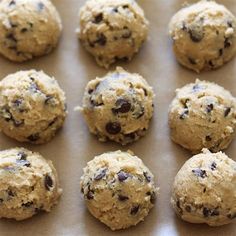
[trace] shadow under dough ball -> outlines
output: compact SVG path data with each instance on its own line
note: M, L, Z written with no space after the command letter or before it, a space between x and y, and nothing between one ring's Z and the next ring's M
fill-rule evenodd
M117 67L115 71L109 73L101 78L97 78L89 82L85 89L82 111L85 119L89 128L90 132L96 135L100 141L104 141L111 140L122 144L123 145L133 142L144 136L149 126L149 124L153 114L153 101L154 95L152 87L150 87L144 78L138 74L133 74L126 71L120 67Z
M57 45L62 29L61 20L59 14L53 4L48 0L2 0L0 3L0 54L12 61L21 62L29 60L35 57L41 56L50 53Z
M175 142L194 153L200 152L203 148L207 148L214 152L226 149L234 137L236 125L236 99L232 96L230 92L217 84L205 81L196 80L195 83L188 84L181 88L176 90L176 95L169 108L169 124L171 132L171 139Z
M157 192L154 182L154 176L147 167L143 164L142 160L135 156L131 153L127 152L115 151L117 152L108 152L95 157L92 161L88 162L86 167L84 169L84 173L81 179L81 192L83 193L86 204L91 214L113 230L124 229L137 224L147 216L151 208L154 206Z
M95 58L98 64L99 65L108 68L110 65L118 60L131 60L134 54L138 52L141 46L147 37L148 31L148 22L144 15L143 11L135 1L127 0L88 0L79 12L79 24L78 35L81 42L88 52L90 52Z
M55 79L47 75L41 71L30 70L28 71L20 71L9 75L0 82L0 130L8 136L22 142L28 142L36 144L44 143L50 141L54 136L57 130L62 127L67 113L65 101L65 95Z
M172 191L171 203L176 213L184 220L191 223L205 223L211 226L218 226L230 223L236 220L236 215L236 162L229 158L223 152L213 153L210 152L205 148L202 153L194 156L185 163L179 171L175 178Z
M46 160L38 153L32 152L23 148L15 148L7 150L0 151L0 218L6 218L18 220L23 220L31 217L41 211L50 212L53 206L57 204L62 191L60 187L56 171L53 166L51 161Z
M173 47L177 60L184 66L197 72L204 70L209 70L218 68L233 58L236 53L236 18L231 12L222 5L220 5L213 1L202 0L195 4L185 7L175 14L170 21L169 28L170 35L173 41Z

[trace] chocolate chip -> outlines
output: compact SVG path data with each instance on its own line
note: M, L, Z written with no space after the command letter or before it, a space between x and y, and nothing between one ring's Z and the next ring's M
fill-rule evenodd
M40 91L40 90L37 84L35 83L31 83L29 89L30 90L34 93L36 93ZM33 79L33 78L32 77L32 79Z
M24 124L24 121L18 121L12 118L13 123L15 127L18 127Z
M227 107L224 112L224 117L227 117L231 111L231 108L229 107Z
M121 129L121 127L120 123L116 122L109 122L108 124L107 122L105 129L106 127L106 131L110 134L115 135L119 133L120 133Z
M148 175L148 172L143 172L143 174L147 182L151 182L151 176Z
M29 161L27 160L25 160L17 159L16 162L18 165L23 166L30 167L31 165Z
M207 175L206 171L199 168L192 170L192 172L197 176L203 178L207 177Z
M217 167L217 166L216 162L213 161L210 167L213 172Z
M131 37L132 35L132 34L131 30L127 27L126 26L122 29L124 29L124 31L122 35L122 38L127 39Z
M14 41L12 42L17 43L17 39L16 39L14 34L12 33L10 33L6 35L6 38L9 40Z
M117 173L118 177L118 179L120 182L124 182L129 176L129 174L123 171L121 171Z
M214 109L214 105L212 104L208 104L206 108L207 113L209 113Z
M22 33L24 33L28 31L28 29L27 28L23 28L19 31Z
M230 213L232 214L228 214L227 217L230 219L235 219L236 217L236 213Z
M126 5L121 6L125 9L130 8L128 7L130 6Z
M202 90L202 86L198 85L200 84L195 84L192 89L194 92L198 92L198 91Z
M207 192L206 191L206 186L203 190L203 193Z
M219 215L219 211L216 209L215 209L211 212L211 216L218 216Z
M121 98L117 100L115 104L116 106L116 108L112 108L112 112L115 114L120 113L126 113L130 111L131 107L131 105L129 101L125 99Z
M115 61L126 62L130 59L127 57L119 57L115 56L114 59Z
M101 46L105 46L107 42L107 38L106 37L102 32L99 36L98 34L97 40L93 43L98 44Z
M130 214L132 215L136 215L138 213L140 206L138 205L134 206L131 208Z
M176 205L180 210L181 208L179 199L176 203Z
M102 169L104 170L101 170L99 174L97 174L94 178L94 180L100 180L107 175L106 174L107 169Z
M138 107L137 111L134 112L133 115L135 119L139 119L140 118L144 115L145 111L144 107L140 104L137 105L139 105L139 109Z
M191 206L188 206L188 204L185 208L185 209L187 212L191 212Z
M208 208L204 207L203 209L203 213L204 217L208 217L210 214L210 210Z
M156 193L154 192L147 192L146 195L150 196L150 202L153 204L155 204L156 200Z
M89 89L88 92L88 94L91 94L95 91L93 89Z
M190 37L193 42L198 43L201 41L202 41L202 40L204 36L203 32L199 29L198 28L194 29L196 28L193 28L188 30Z
M124 201L129 200L129 197L122 195L118 195L119 202L120 201Z
M94 23L98 24L103 21L103 13L99 13L101 14L96 15L93 22Z
M12 190L8 189L7 192L8 196L10 197L14 197L15 195Z
M44 8L45 7L43 3L41 2L40 1L37 5L39 11L42 11Z
M207 63L212 67L214 67L214 64L212 60L211 60Z
M213 139L209 136L206 136L205 140L206 138L206 142L207 140L208 142L212 140Z
M224 44L224 48L229 48L231 45L231 41L230 43L229 38L225 38Z
M54 98L52 95L46 95L45 103L46 105L53 104Z
M227 21L227 23L228 27L232 28L233 26L233 25L232 21Z
M148 94L147 89L143 88L142 88L144 92L144 95L147 96L148 96Z
M26 202L28 203L24 203L23 202L22 207L28 208L32 206L33 204L33 202Z
M40 137L38 133L34 134L33 134L27 137L28 140L32 142L34 142L40 139Z
M192 58L188 58L188 59L190 63L190 64L195 65L197 64L195 60L195 59Z
M11 0L13 1L10 1L9 6L15 5L16 4L15 0Z
M182 120L183 120L188 116L189 112L189 111L186 107L182 113L179 118Z
M223 49L220 49L219 52L219 56L222 56L223 54Z
M20 152L16 155L20 157L20 160L26 160L27 156L28 155L24 152Z
M86 198L89 200L95 199L94 198L94 191L90 190L87 192Z
M0 198L0 205L4 200Z
M48 173L45 177L44 183L46 190L50 191L50 188L54 187L53 186L53 181L51 177L50 175L49 177Z
M23 99L17 99L13 101L14 106L19 107L22 105Z

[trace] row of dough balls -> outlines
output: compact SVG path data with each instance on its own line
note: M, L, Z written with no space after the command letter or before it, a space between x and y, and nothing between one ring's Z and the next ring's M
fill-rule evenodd
M170 22L169 27L170 34L173 41L173 48L178 61L187 68L200 72L201 70L218 68L231 59L236 53L236 19L232 13L223 6L211 1L202 0L195 4L186 6L174 15ZM107 68L113 63L119 60L131 60L135 53L137 53L142 45L147 40L149 22L145 17L143 11L134 0L87 0L79 12L79 21L78 36L86 50L94 56L98 64ZM10 60L20 62L24 61L49 53L57 45L62 29L61 19L56 9L49 0L2 0L0 3L0 53Z
M92 80L88 83L85 89L82 107L77 108L83 113L86 122L91 133L97 136L100 141L106 141L110 140L125 145L136 141L146 134L153 115L154 107L154 93L152 88L141 75L134 73L130 73L118 66L115 71L110 72L103 77ZM66 101L65 95L55 79L47 75L41 71L30 70L28 71L22 71L6 76L0 83L0 130L8 136L22 142L28 142L36 144L41 144L50 141L54 136L57 130L62 127L67 114ZM236 124L236 98L231 95L231 93L215 83L204 81L196 80L195 83L188 84L181 88L176 90L176 95L169 107L169 122L171 137L173 141L194 153L199 153L204 147L214 152L226 149L231 142L235 134Z
M127 152L116 151L114 152L108 152L97 156L87 164L83 171L80 184L82 193L86 204L91 214L113 230L124 229L135 225L144 220L154 206L158 190L154 182L154 176L139 158L129 151ZM187 161L179 171L175 178L172 190L171 203L177 214L184 220L193 223L205 223L212 226L224 225L232 222L236 217L236 162L228 158L223 152L213 153L204 148L202 153L194 156ZM8 150L0 151L0 218L6 218L18 220L24 220L42 211L50 212L53 207L57 204L62 193L56 171L51 162L46 160L38 153L32 152L23 148L14 148Z

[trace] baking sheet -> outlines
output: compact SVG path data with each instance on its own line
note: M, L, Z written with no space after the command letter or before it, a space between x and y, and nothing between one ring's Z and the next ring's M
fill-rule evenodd
M169 203L172 183L178 170L192 154L171 142L167 122L167 113L169 105L174 96L175 89L193 81L197 78L214 81L228 89L236 96L236 58L225 66L215 71L205 72L199 75L182 67L176 63L171 47L171 43L167 34L167 26L171 17L183 4L185 0L142 0L138 1L145 11L146 15L150 22L150 36L148 41L137 56L128 64L118 64L132 72L137 72L144 76L154 88L156 94L155 103L155 113L149 130L146 136L134 144L125 147L112 143L100 143L94 136L90 135L81 114L73 111L74 107L81 104L84 88L88 81L98 76L102 76L108 71L97 66L94 60L80 45L75 34L75 29L77 25L77 12L86 0L55 0L53 1L61 15L64 27L62 37L58 47L52 54L23 64L11 63L0 56L0 78L16 71L34 68L38 70L43 70L57 79L67 95L69 114L63 128L50 143L38 146L19 143L0 133L0 149L5 149L17 146L22 146L41 153L44 157L52 160L58 172L64 192L59 205L50 213L41 214L23 222L17 222L9 220L0 220L0 236L7 236L16 235L33 236L41 235L48 236L109 235L155 235L167 236L183 235L194 236L205 235L212 236L223 235L232 236L236 234L236 223L221 227L213 228L206 225L195 225L184 222L176 217ZM154 173L157 185L161 188L156 205L144 222L127 230L112 232L104 225L91 216L86 209L83 199L80 193L79 182L83 166L97 154L118 149L125 150L130 149L135 152ZM222 0L218 3L224 3L236 16L236 7L235 0ZM236 161L236 139L225 152Z

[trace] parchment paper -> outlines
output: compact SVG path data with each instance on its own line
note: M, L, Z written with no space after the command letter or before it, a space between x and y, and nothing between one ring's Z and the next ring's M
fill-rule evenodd
M177 64L173 55L167 27L171 17L183 4L184 0L142 0L138 1L145 11L146 15L150 22L150 36L148 41L137 56L128 64L118 64L132 72L137 72L144 76L154 88L156 94L155 103L155 113L149 130L146 136L134 144L125 147L112 143L100 143L94 136L90 135L81 114L73 110L77 105L81 105L84 88L88 81L98 76L102 76L108 71L97 66L94 60L79 44L75 33L78 19L77 14L79 8L86 0L55 0L53 1L61 15L64 27L62 37L58 47L52 54L23 64L13 64L0 56L0 79L13 72L34 68L44 71L58 80L61 86L66 91L69 113L64 127L49 144L37 146L19 143L0 133L0 149L5 149L17 146L23 146L31 150L40 152L44 157L52 160L58 171L64 192L59 205L49 214L43 213L23 222L18 222L7 220L0 220L0 236L60 236L97 235L95 236L121 235L128 236L147 235L176 236L174 235L193 236L206 235L211 236L224 235L231 236L236 235L236 224L213 228L206 225L195 225L184 222L176 217L169 203L172 183L177 172L186 160L191 157L190 153L170 141L167 120L168 107L174 96L175 89L193 81L197 78L214 81L228 89L236 96L236 58L222 68L214 71L197 74L186 69ZM156 205L144 222L127 230L113 232L89 214L85 207L83 199L80 193L79 182L83 166L97 154L118 149L125 150L130 149L143 160L155 175L157 185L161 188ZM218 2L225 4L236 16L236 0L219 0ZM236 139L225 152L236 161Z

